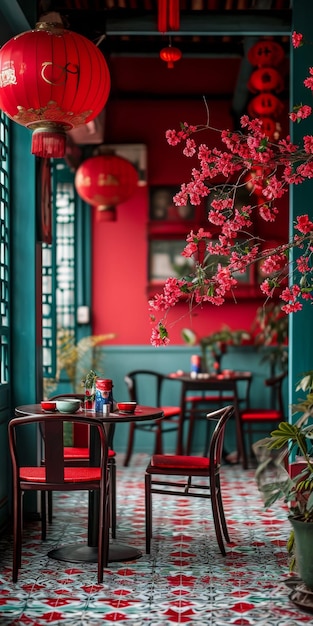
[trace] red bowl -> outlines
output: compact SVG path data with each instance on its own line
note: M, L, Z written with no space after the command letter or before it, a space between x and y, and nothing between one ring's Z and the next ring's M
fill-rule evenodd
M135 402L117 402L117 407L120 412L125 413L134 413L137 403Z
M56 410L56 402L54 401L42 401L41 404L41 408L45 411L49 412L52 411L52 412Z

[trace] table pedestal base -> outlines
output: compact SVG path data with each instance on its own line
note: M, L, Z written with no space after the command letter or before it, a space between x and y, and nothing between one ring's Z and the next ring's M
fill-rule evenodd
M58 560L72 562L92 562L97 563L98 559L98 552L96 547L80 544L71 544L69 545L60 547L50 551L48 554L49 557ZM110 542L109 549L109 562L119 562L134 560L140 558L142 555L141 551L125 544Z

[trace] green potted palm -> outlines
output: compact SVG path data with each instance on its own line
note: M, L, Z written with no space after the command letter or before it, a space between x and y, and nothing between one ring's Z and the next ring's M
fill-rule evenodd
M57 333L56 362L56 371L54 379L48 378L44 378L44 397L48 398L55 389L60 381L62 372L64 371L70 383L74 393L81 393L81 387L83 386L87 389L92 390L94 386L97 375L94 371L101 368L101 360L102 354L97 352L96 348L109 340L114 339L116 335L113 333L87 336L80 339L76 344L74 332L70 329L64 329L60 328Z
M305 397L299 400L297 404L292 407L294 414L302 413L296 423L281 422L276 430L272 431L268 439L263 442L269 450L282 451L278 460L280 463L288 453L296 455L296 463L291 465L292 471L282 471L277 480L265 481L262 487L265 507L269 507L280 498L288 505L288 518L292 527L287 547L291 556L290 569L296 569L306 587L313 591L313 419L313 369L304 374L295 390L305 392ZM264 465L258 468L258 476L264 469Z

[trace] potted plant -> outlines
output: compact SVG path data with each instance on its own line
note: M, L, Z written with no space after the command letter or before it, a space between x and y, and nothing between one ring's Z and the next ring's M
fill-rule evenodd
M91 367L90 371L94 373L94 370L98 369L100 365L100 359L95 350L96 347L107 341L115 338L115 334L111 333L84 337L75 344L75 337L74 332L70 329L64 329L60 328L57 333L56 360L56 372L54 378L44 378L44 397L48 398L56 387L60 381L62 371L64 370L71 384L74 393L79 392L85 372Z
M281 303L270 302L258 308L256 314L255 319L252 325L252 333L254 337L254 342L258 350L265 350L263 349L270 346L270 350L267 349L260 362L268 361L271 369L271 376L275 375L277 369L284 371L288 368L288 334L289 320L282 310Z
M269 450L282 450L279 460L280 463L287 454L296 453L296 463L291 465L289 471L285 470L276 480L265 482L262 488L264 495L264 502L266 509L279 499L283 499L288 506L288 518L292 527L287 546L288 550L291 555L290 567L291 571L296 567L300 577L307 587L313 591L313 420L313 369L304 374L296 388L297 392L302 389L306 394L305 398L299 400L297 404L292 407L294 414L301 413L301 417L293 424L286 422L281 422L276 430L272 431L269 438L263 441ZM266 463L258 469L258 478L265 467Z

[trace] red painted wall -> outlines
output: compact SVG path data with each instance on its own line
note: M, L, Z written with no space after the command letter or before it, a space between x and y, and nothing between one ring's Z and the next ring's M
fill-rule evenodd
M93 333L116 332L115 344L150 344L151 326L148 313L147 273L148 269L147 225L148 221L148 187L139 187L135 196L117 208L117 222L98 222L94 209L92 234L93 248L93 278L92 293ZM169 128L179 128L180 121L195 124L206 123L207 113L201 95L190 99L176 98L160 99L151 95L138 99L117 96L120 85L113 84L113 92L106 109L106 120L105 143L133 143L146 145L148 158L147 169L148 185L178 185L189 180L191 168L197 164L197 160L184 158L179 147L169 147L165 139L165 131ZM264 300L248 298L237 303L230 301L219 307L208 304L190 317L186 303L182 303L173 310L171 317L173 325L170 329L172 344L183 343L180 334L183 327L192 327L200 335L208 334L226 324L234 329L243 328L249 329L254 318L256 309ZM229 99L208 101L211 126L218 128L232 128ZM288 234L287 211L282 216L269 236L272 240ZM173 74L162 66L163 75L175 82L175 69ZM131 68L124 67L125 82L131 81ZM158 75L152 73L148 79L157 89ZM208 139L203 135L203 142Z

